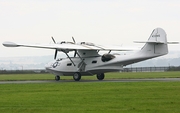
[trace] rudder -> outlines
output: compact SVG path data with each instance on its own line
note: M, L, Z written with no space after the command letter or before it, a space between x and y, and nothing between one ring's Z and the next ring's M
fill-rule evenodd
M148 57L155 57L164 55L168 53L167 38L166 32L161 28L157 28L153 30L148 40L144 46L141 50L140 53L141 53L147 56Z

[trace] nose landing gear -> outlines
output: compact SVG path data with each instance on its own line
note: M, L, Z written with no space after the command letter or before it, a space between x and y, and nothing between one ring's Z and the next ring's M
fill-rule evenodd
M59 81L60 80L60 76L58 75L56 75L55 78L56 81Z

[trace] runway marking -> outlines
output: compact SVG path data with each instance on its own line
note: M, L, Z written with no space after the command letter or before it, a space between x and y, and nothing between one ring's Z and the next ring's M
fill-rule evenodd
M180 83L180 78L150 78L146 79L118 79L106 80L106 79L101 81L97 80L82 80L78 81L70 80L62 80L58 81L52 80L36 80L20 81L0 81L0 84L20 84L35 83L57 83L72 82L77 82L75 83L81 82L79 83L86 82L146 82L155 81L159 82L157 81L161 82L160 81L164 82L168 82L179 81Z

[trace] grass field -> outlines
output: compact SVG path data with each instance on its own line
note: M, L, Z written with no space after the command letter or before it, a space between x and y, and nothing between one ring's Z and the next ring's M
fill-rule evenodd
M53 83L17 84L0 84L0 113L37 113L57 113L61 112L66 113L82 113L86 112L97 113L121 113L119 112L128 113L134 113L138 112L145 113L180 113L180 82L55 82ZM166 73L111 73L107 74L106 79L132 78L155 78L178 77L179 72L170 72ZM50 79L55 78L48 74L44 75L34 74L36 75L0 75L0 80L17 80L21 78L21 80ZM83 77L83 79L97 79L93 76L91 77ZM63 79L72 79L72 77L63 77ZM17 77L17 79L12 77Z
M120 79L125 78L123 79L136 78L179 78L180 76L180 72L178 71L174 71L170 72L145 72L129 73L106 73L105 75L105 79ZM50 74L0 74L0 81L7 80L52 80L54 79L54 75ZM82 80L85 79L95 80L97 79L96 76L82 76ZM63 80L67 79L70 80L74 78L71 76L61 76L62 81Z

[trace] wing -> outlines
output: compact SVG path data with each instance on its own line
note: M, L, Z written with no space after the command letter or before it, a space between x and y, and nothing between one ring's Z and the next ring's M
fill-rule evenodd
M3 45L7 47L28 47L39 48L52 49L56 49L60 51L62 50L66 50L70 51L75 50L98 50L113 51L129 51L138 50L134 48L127 48L114 46L108 47L109 46L96 45L92 43L76 43L78 44L73 43L69 43L55 44L26 44L20 43L8 42L4 42Z

